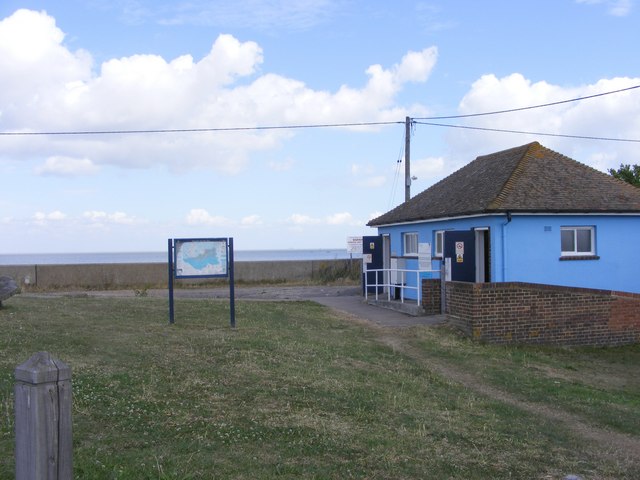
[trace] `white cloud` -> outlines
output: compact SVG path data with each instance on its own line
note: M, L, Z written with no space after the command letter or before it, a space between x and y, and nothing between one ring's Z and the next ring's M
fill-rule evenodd
M470 118L463 124L477 127L543 133L554 135L577 135L626 139L637 139L640 128L640 96L635 89L634 90L548 107L497 115ZM536 134L526 135L481 131L451 129L446 137L452 152L446 169L450 172L478 156L537 140L544 145L579 161L591 164L602 170L624 163L640 163L640 153L634 143L614 143L605 141L577 140ZM640 78L621 78L603 79L593 84L567 87L556 85L543 81L533 82L518 72L499 79L494 75L485 75L478 79L460 102L459 113L464 114L493 111L551 103L618 90L640 84Z
M437 61L438 51L436 47L431 47L419 52L411 51L406 54L399 65L394 66L395 77L395 81L399 83L412 82L423 82L427 80L431 72Z
M123 212L119 212L109 213L102 211L97 211L87 211L83 213L82 217L87 220L93 223L101 224L105 224L107 223L111 224L130 225L138 222L136 218L128 215Z
M630 14L633 7L633 0L576 0L577 3L582 4L602 4L607 7L607 11L610 15L615 16L626 16Z
M431 179L442 175L445 170L445 161L444 157L426 157L428 158L416 159L411 159L411 174L417 176L419 180Z
M230 225L231 221L225 217L221 216L215 216L210 214L207 210L203 209L191 209L187 215L186 219L186 223L189 225L222 226Z
M287 222L292 224L296 226L300 226L313 225L320 223L320 220L307 215L299 214L292 214L287 220Z
M353 218L351 214L347 212L341 212L328 216L326 220L329 225L348 225L353 223Z
M36 225L43 226L51 222L59 222L65 220L68 216L61 211L57 210L49 213L45 213L40 211L36 212L33 216L33 220Z
M62 156L54 156L46 159L44 164L36 168L36 174L41 175L64 176L74 176L91 175L97 173L99 169L92 161L87 158L74 158Z
M157 55L136 55L108 60L94 69L91 56L83 50L72 52L63 42L66 35L46 12L21 10L0 22L0 105L4 131L93 131L116 130L193 129L241 126L386 121L404 117L407 111L395 106L396 97L406 82L425 82L437 61L437 49L433 47L407 53L400 62L388 68L376 64L366 69L366 83L360 88L344 85L333 92L312 89L298 80L270 73L261 74L259 68L263 61L263 52L259 45L251 41L242 42L230 35L219 35L207 55L199 60L187 54L170 60ZM28 159L45 151L53 159L82 159L82 164L50 160L40 169L40 173L66 173L95 165L113 165L130 168L147 168L166 166L173 171L205 167L232 174L244 170L250 153L274 148L296 132L281 130L234 132L153 134L59 137L19 137L12 139L4 153L14 159ZM286 162L271 168L289 168L290 164Z
M258 226L263 224L263 222L260 216L255 214L254 215L250 215L243 218L241 220L240 224L245 227Z

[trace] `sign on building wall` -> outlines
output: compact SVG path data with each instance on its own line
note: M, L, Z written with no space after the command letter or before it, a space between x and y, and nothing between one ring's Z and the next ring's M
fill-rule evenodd
M430 243L418 243L418 256L419 270L431 270L432 266L431 245Z
M455 246L456 262L459 263L463 263L464 255L464 242L462 241L457 241L456 243L455 241Z

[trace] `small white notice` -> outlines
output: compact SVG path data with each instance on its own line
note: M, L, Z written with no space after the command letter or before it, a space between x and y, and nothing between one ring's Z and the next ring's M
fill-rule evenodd
M463 257L464 259L464 242L460 241L455 242L456 263L462 263L464 262Z
M363 254L363 242L362 237L354 236L348 236L347 239L347 253L352 254Z
M431 270L432 266L431 247L431 243L418 243L418 256L419 270Z

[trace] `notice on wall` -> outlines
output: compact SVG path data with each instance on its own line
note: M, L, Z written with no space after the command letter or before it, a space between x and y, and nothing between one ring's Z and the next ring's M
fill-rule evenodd
M419 270L431 270L432 268L431 243L418 243L418 259L419 267L418 265Z
M464 242L460 241L459 241L455 243L456 262L459 263L463 263L464 251Z

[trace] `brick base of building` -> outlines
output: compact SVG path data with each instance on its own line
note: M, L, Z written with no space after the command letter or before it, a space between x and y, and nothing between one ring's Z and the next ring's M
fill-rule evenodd
M499 283L446 282L446 313L450 322L475 339L492 343L520 343L535 344L611 346L640 343L640 294L515 282ZM426 286L423 281L424 301L439 312L440 280L429 280Z

